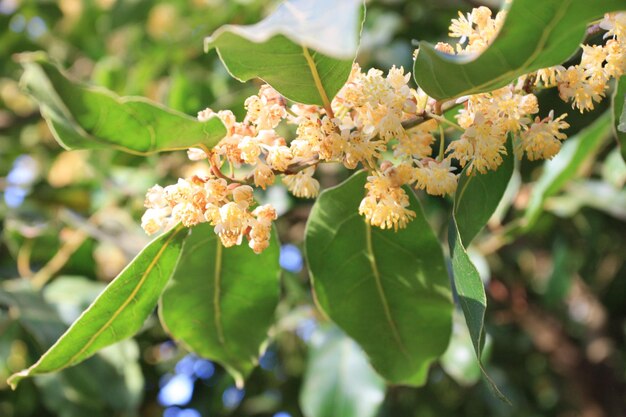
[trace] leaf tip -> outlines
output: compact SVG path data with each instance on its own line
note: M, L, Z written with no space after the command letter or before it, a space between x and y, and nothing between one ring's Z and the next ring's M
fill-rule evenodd
M7 383L10 387L12 390L16 390L17 387L20 381L25 378L29 376L29 372L28 368L18 372L12 375L7 379Z
M204 48L204 53L208 53L211 49L216 48L216 44L219 36L222 32L221 28L209 35L205 37L203 42Z

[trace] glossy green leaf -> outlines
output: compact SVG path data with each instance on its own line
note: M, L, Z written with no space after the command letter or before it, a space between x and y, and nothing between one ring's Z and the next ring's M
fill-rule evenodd
M269 247L257 256L246 244L225 249L209 224L202 224L193 228L185 243L179 264L161 299L159 312L163 325L174 338L199 355L221 363L235 378L239 386L255 365L269 329L274 320L274 313L279 297L279 244L275 238Z
M21 80L21 86L39 103L41 112L56 140L66 149L99 149L112 148L135 154L148 154L156 152L184 149L202 144L211 148L226 135L226 130L219 118L214 117L205 122L201 122L192 117L172 110L142 97L120 97L105 89L91 86L70 79L55 65L49 62L43 53L21 55L20 61L25 70Z
M385 381L375 373L361 348L338 329L334 327L318 329L311 338L309 346L309 357L303 383L300 394L300 403L303 414L307 417L375 417L385 397Z
M396 232L370 226L358 212L359 205L365 193L366 172L359 172L339 186L322 192L313 208L307 224L306 239L306 252L315 294L320 308L364 349L378 373L393 383L418 386L425 382L430 363L445 351L450 337L452 307L449 281L440 245L424 216L420 205L411 191L406 189L410 199L410 208L417 214L407 227Z
M332 0L289 0L281 4L275 12L259 23L250 26L226 25L205 40L205 49L216 48L222 61L232 76L243 82L255 78L261 78L287 98L297 102L326 106L347 80L357 51L363 15L363 0L343 0L339 2Z
M491 45L481 55L453 56L436 51L432 44L421 42L413 73L418 84L429 95L437 99L447 99L494 90L507 84L524 74L563 63L577 51L586 34L587 25L600 18L607 12L626 9L623 0L596 0L592 1L576 0L514 0L509 9L503 28Z
M186 234L185 229L179 226L164 234L148 245L108 286L91 305L38 361L29 368L11 376L9 382L13 388L25 377L61 370L85 360L104 347L131 336L139 330L156 305L158 298L174 270L179 258L184 238Z
M615 127L615 134L619 142L621 150L621 154L624 161L626 161L626 76L622 76L618 81L613 97L613 119Z
M479 363L481 362L485 334L484 327L484 320L487 302L484 286L479 273L469 256L466 249L496 210L506 190L514 170L514 158L510 141L507 147L508 155L497 170L471 176L466 175L465 169L461 174L454 202L453 216L449 233L449 241L455 286L458 297ZM501 396L496 386L492 384L494 391Z
M573 178L584 163L596 154L600 147L611 134L611 115L607 112L596 120L592 125L583 130L573 137L567 139L558 154L551 160L545 162L542 175L532 189L529 202L524 215L524 225L526 229L533 227L542 212L544 203L547 198L557 193L569 180Z

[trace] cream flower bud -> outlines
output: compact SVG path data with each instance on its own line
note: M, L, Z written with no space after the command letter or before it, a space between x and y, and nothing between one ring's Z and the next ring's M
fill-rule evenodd
M207 198L208 202L213 204L217 204L225 200L228 194L228 183L222 177L217 179L211 179L204 183L204 188L207 193Z
M168 203L165 197L164 188L159 185L155 185L147 191L146 196L144 203L144 207L149 208L163 208L168 206Z
M272 129L265 129L263 130L259 130L257 134L256 139L257 143L266 145L271 146L275 145L275 141L282 139L283 142L285 139L279 138L278 134Z
M266 158L266 162L274 169L278 171L284 171L288 168L292 161L293 157L290 148L283 146L274 146L269 148Z
M565 140L567 136L560 131L569 128L569 124L563 120L568 114L564 114L554 120L554 111L551 111L548 117L542 120L537 117L534 123L525 130L520 136L520 141L517 145L519 151L525 151L529 160L544 159L550 159L557 154L561 147L561 141Z
M411 72L404 74L404 68L402 67L398 68L394 65L389 71L386 79L394 90L400 90L407 85L408 81L409 83Z
M242 235L247 226L249 215L246 210L242 208L237 204L233 202L229 202L219 208L220 219L216 223L214 231L218 234L224 246L228 247L240 244L242 239Z
M455 168L450 166L450 160L448 159L439 162L429 160L425 166L417 168L416 173L416 188L425 189L428 194L441 196L450 195L454 193L457 187L458 181L458 177L454 173Z
M171 210L167 208L150 208L142 215L142 221L141 226L148 235L151 235L157 232L163 228L167 225L167 218L170 214Z
M234 133L236 125L237 125L235 115L229 110L222 110L217 113L217 115L224 124L226 127L228 134L228 135L232 135Z
M239 142L238 147L241 151L241 157L245 163L253 165L257 163L259 156L261 152L261 149L256 139L252 137L246 136Z
M302 198L315 198L319 193L319 188L320 186L318 181L312 177L315 171L315 167L310 167L301 171L294 175L285 175L283 178L283 182L294 196Z
M256 208L251 214L257 218L258 223L269 224L277 218L277 213L275 208L269 204L265 204L267 205L262 205Z
M172 217L176 220L180 221L183 225L187 227L191 227L200 223L204 221L204 215L203 211L193 204L188 202L184 202L176 205L172 210Z
M220 220L221 219L220 215L219 208L217 205L208 203L205 208L204 217L205 221L215 226Z
M189 160L194 161L200 161L208 159L208 155L201 149L197 148L189 148L187 151L187 155Z
M275 180L275 175L271 168L267 165L263 163L259 162L255 167L253 171L253 176L255 185L263 189L273 184Z
M253 201L253 190L251 186L245 185L240 185L232 190L233 201L238 204L242 207L248 207Z
M268 247L269 247L269 240L263 240L251 239L249 242L249 247L257 254L259 254Z
M190 201L195 193L196 186L185 179L180 178L176 184L169 185L164 188L164 195L167 200L171 203L177 203Z
M201 122L205 122L207 121L216 114L212 109L208 108L207 108L197 113L197 119Z

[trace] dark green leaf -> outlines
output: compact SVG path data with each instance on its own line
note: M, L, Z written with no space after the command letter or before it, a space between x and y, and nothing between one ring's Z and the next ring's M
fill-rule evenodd
M494 90L507 84L524 74L563 63L574 54L585 37L587 25L591 22L602 17L607 12L625 9L623 0L586 1L582 0L514 0L508 12L503 28L491 45L480 56L452 56L436 51L433 46L425 42L420 42L420 49L414 67L414 76L420 87L429 95L437 99L447 99Z
M289 0L282 4L275 12L259 23L251 26L226 25L205 40L205 48L216 48L223 62L232 76L243 82L255 78L261 78L286 97L297 102L327 106L348 78L357 49L363 14L362 0L345 0L338 2L331 0Z
M355 342L347 337L335 327L318 330L312 337L309 347L309 358L300 395L300 402L303 413L306 417L374 417L378 410L385 396L385 382L374 371L369 364L364 353Z
M41 112L57 141L66 149L95 149L112 148L135 154L147 154L157 152L184 149L202 144L211 148L226 135L226 130L219 118L214 117L205 122L201 122L190 116L174 111L141 97L120 97L105 89L90 86L71 80L56 66L49 62L45 56L38 54L21 55L20 61L25 70L21 80L22 87L39 103Z
M514 158L510 141L507 147L508 154L503 163L497 170L471 176L466 175L466 170L462 171L455 197L453 213L449 236L449 240L455 286L479 363L481 362L484 339L484 319L487 303L483 282L475 266L468 255L466 249L474 238L485 225L496 209L505 192L514 170ZM496 387L492 384L495 391L500 395Z
M246 244L225 249L209 224L203 224L193 228L185 243L179 264L160 301L160 315L163 325L174 338L199 355L219 362L226 367L240 385L255 365L263 343L266 339L268 330L272 323L279 296L279 245L276 238L262 254L256 255Z
M503 164L494 171L490 171L485 174L468 176L464 171L460 177L455 199L454 214L462 241L466 247L476 236L486 224L497 208L513 173L514 165L514 160L511 147L509 142L507 149L508 154L504 159Z
M620 145L622 158L626 162L626 76L622 76L618 81L613 97L613 117L615 128L615 133Z
M420 385L426 381L429 364L444 352L450 338L452 306L449 281L440 245L424 216L420 205L409 188L410 207L416 214L416 218L409 223L408 227L397 232L371 227L357 211L363 197L367 174L361 171L339 186L323 192L314 206L308 221L306 236L306 251L314 289L320 308L365 350L376 370L384 377L395 384Z
M541 214L545 200L559 191L571 179L575 176L581 166L598 151L603 142L608 138L611 132L611 118L608 111L590 126L571 138L567 139L559 153L551 160L545 162L542 175L532 189L530 200L523 218L525 229L531 228L535 223Z
M139 330L156 305L159 297L178 261L185 234L183 227L178 226L150 243L109 285L79 318L36 363L29 368L11 376L9 383L14 387L25 377L56 371L76 364L86 359L104 347L131 336Z

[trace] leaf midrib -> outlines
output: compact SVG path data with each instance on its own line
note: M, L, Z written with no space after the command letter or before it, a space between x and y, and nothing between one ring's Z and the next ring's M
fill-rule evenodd
M102 333L110 327L114 320L119 316L135 297L146 281L148 276L152 271L162 256L173 240L183 229L183 227L179 225L172 235L166 240L144 272L136 286L120 307L113 313L109 319L88 341L76 354L72 356L68 362L70 364L74 363L80 356L86 352Z
M317 66L307 47L303 45L302 46L303 55L311 72L314 82L324 106L327 111L331 108L331 104L327 93L324 87L318 71Z
M411 359L410 355L400 336L397 326L392 316L389 304L383 287L380 273L376 261L373 249L371 226L367 222L363 220L363 224L365 225L366 245L366 256L369 260L376 287L377 293L381 301L385 315L386 320L391 330L394 339L404 356L410 361Z

